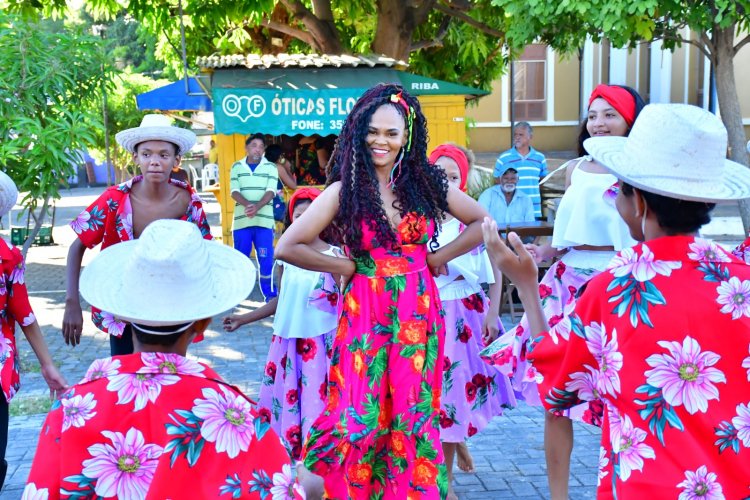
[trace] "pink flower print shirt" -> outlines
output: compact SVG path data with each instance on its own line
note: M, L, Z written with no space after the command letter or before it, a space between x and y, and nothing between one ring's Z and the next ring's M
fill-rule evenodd
M750 490L750 267L707 239L668 235L619 252L608 269L588 282L566 324L561 323L531 341L528 356L538 374L540 398L549 410L569 408L585 400L603 400L605 417L601 442L598 498L745 498Z
M253 403L236 388L227 384L208 366L172 353L138 353L95 360L83 380L68 391L53 407L44 423L23 498L111 498L130 499L199 498L300 499L305 496L293 473L289 457L279 438L266 422L256 414Z

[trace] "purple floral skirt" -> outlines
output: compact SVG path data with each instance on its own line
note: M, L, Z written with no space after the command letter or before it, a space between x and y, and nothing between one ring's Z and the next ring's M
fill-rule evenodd
M482 333L483 322L488 310L489 302L484 293L477 293L461 299L443 301L445 316L446 335L440 417L440 437L442 442L462 442L483 429L494 416L502 415L502 409L515 407L516 401L510 381L506 374L499 373L483 362L478 353L483 348ZM502 325L498 325L502 336Z
M530 332L528 320L525 313L519 324L496 340L480 353L485 362L493 366L501 373L509 375L518 398L533 406L541 406L537 380L539 375L526 358L527 348ZM574 307L576 294L582 285L601 272L595 269L587 269L569 266L558 260L546 272L539 285L539 291L544 313L550 329L565 320ZM603 404L598 400L579 405L557 414L594 425L601 426L603 411Z
M267 420L282 439L290 454L295 460L299 458L303 440L312 424L324 410L326 400L327 374L330 363L330 343L335 332L335 329L327 334L305 339L289 339L273 336L260 389L258 409L261 418Z

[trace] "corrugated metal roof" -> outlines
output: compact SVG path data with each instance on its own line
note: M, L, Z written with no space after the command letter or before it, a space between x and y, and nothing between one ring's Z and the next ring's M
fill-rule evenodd
M322 54L285 54L269 55L249 54L243 55L237 54L235 55L223 55L201 56L196 59L198 66L202 68L226 68L242 66L250 69L280 67L284 68L295 67L299 68L312 67L356 67L360 66L375 67L396 67L403 68L409 65L404 62L388 57L376 55L365 56L361 55L354 56L344 54L340 55Z

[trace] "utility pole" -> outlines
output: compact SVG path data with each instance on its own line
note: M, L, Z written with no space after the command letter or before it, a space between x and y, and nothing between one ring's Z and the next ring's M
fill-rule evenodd
M110 186L113 184L112 176L112 167L110 151L108 124L107 101L107 96L106 81L102 79L102 108L104 132L105 151L106 159L106 173L107 185ZM97 24L92 26L95 35L100 36L103 42L105 39L105 33L108 26L101 24Z

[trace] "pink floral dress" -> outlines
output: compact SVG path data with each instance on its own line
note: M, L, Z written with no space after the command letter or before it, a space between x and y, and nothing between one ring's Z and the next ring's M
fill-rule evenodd
M328 399L325 411L312 426L302 453L306 467L325 478L325 497L337 499L356 498L444 498L449 487L439 437L439 416L443 359L444 327L437 289L426 264L427 244L435 229L434 222L410 212L404 216L397 229L398 249L380 247L373 231L363 225L362 240L370 245L364 257L355 258L356 272L344 295L343 310L334 341L328 388Z
M129 194L134 184L143 180L143 176L139 175L119 185L110 187L75 219L69 224L85 246L90 249L101 243L101 250L117 243L134 239L132 227L132 217L133 211L130 201ZM196 224L201 231L204 239L212 239L208 222L203 208L201 199L189 184L181 181L170 179L171 184L186 190L190 193L191 201L181 219ZM125 323L116 318L112 314L92 307L92 319L96 327L100 330L111 335L118 337L122 335Z
M0 264L2 268L2 275L0 280L0 382L5 399L9 403L20 387L19 358L16 344L15 333L16 321L24 327L33 324L36 320L29 302L24 276L25 270L24 261L20 251L14 247L10 248L5 241L0 238Z

